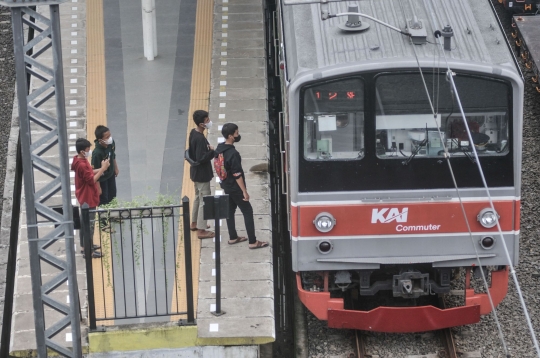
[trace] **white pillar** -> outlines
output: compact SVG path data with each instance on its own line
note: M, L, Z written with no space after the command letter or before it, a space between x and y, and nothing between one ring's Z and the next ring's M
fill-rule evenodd
M152 61L157 54L156 30L155 17L155 0L141 0L142 8L143 37L144 49L144 55L148 61Z
M153 46L154 56L157 56L158 52L157 51L157 31L156 27L157 27L156 15L156 11L155 0L152 0L152 8L155 10L152 12L153 18Z

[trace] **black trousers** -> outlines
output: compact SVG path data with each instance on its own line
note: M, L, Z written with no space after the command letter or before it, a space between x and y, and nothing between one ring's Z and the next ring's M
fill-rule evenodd
M234 217L237 207L240 209L244 217L244 221L250 245L256 243L255 229L253 213L253 209L249 201L243 201L243 193L226 193L230 195L229 196L229 209L227 223L229 234L230 240L234 240L238 238L238 236L235 225L235 219Z
M99 181L102 192L100 196L100 205L104 205L110 203L116 196L116 191L117 193L116 186L115 175L112 175L111 177L104 181Z

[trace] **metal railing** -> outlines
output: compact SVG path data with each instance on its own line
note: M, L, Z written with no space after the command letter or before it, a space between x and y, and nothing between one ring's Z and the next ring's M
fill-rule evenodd
M90 210L85 203L82 208L82 227L88 286L88 311L90 330L96 330L96 321L101 321L105 325L114 325L178 320L180 324L195 324L194 314L189 199L184 197L181 205L173 205L148 207L104 209ZM179 239L179 225L182 232ZM93 227L96 233L91 234ZM181 270L182 262L185 269Z

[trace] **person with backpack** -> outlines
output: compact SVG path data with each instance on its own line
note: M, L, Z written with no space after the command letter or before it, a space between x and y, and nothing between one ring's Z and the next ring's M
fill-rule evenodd
M229 195L229 206L227 223L229 234L229 244L234 244L245 241L249 239L249 249L256 249L270 246L267 242L263 242L256 239L253 213L253 209L249 201L250 197L247 191L245 177L241 162L241 156L233 144L239 142L241 138L237 125L233 123L225 123L222 128L222 134L226 142L218 144L215 151L214 166L216 173L221 181L221 186L225 193ZM243 214L248 238L238 236L235 226L235 220L234 216L238 206Z
M195 162L191 164L190 171L190 179L193 181L195 189L195 198L193 203L192 220L190 227L191 231L197 231L197 237L200 239L213 238L216 233L206 230L209 228L203 217L203 197L211 195L210 182L213 177L213 174L211 161L214 156L214 149L209 143L204 134L204 129L210 129L212 125L207 111L201 110L196 110L193 114L193 120L196 126L190 133L189 138L189 157Z

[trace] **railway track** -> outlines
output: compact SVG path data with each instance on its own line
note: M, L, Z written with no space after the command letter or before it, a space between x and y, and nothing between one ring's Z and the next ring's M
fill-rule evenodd
M457 351L454 338L451 329L445 329L438 332L441 338L441 342L444 350L440 351L436 353L421 355L410 355L405 358L459 358L460 356ZM355 339L355 346L356 350L355 353L350 353L348 358L383 358L378 355L374 354L369 354L366 348L365 338L362 332L357 330L354 335Z

